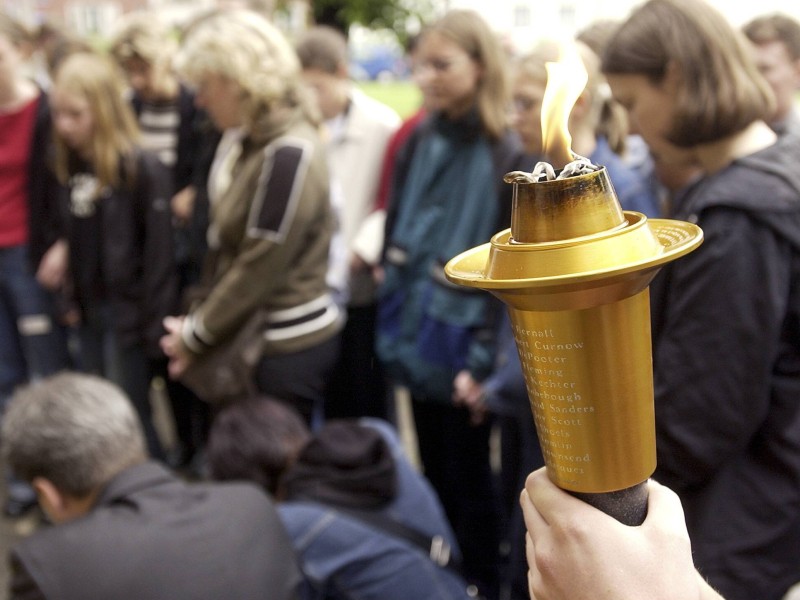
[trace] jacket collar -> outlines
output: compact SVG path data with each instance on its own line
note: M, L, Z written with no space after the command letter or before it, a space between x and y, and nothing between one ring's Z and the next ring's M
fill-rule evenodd
M160 464L154 461L148 461L127 468L117 475L110 481L99 495L95 506L110 505L121 499L129 496L137 491L157 485L176 481L177 479L172 473Z
M267 143L285 133L302 119L302 109L298 107L278 107L265 114L257 120L248 128L247 135L247 139L251 140L254 144L259 146Z

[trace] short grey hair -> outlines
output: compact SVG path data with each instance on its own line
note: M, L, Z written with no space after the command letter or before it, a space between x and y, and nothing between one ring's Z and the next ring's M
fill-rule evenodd
M27 481L40 477L47 479L61 491L75 497L83 497L104 485L125 468L145 461L147 456L141 423L131 403L119 387L99 377L83 374L63 372L21 389L15 394L2 418L2 455L17 476Z

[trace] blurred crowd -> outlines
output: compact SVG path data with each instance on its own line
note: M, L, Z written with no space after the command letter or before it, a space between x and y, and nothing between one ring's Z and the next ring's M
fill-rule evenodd
M150 13L129 13L101 48L51 25L34 32L0 12L0 400L7 517L41 510L42 525L11 552L13 598L321 598L538 600L717 598L779 600L800 578L800 138L800 23L782 14L764 15L738 29L700 0L648 0L624 22L597 22L570 40L543 40L524 52L510 52L475 11L450 10L411 39L406 56L422 99L417 113L405 118L361 91L350 78L347 36L333 27L314 26L292 41L260 14L239 8L210 11L175 30ZM532 473L544 465L509 318L499 299L449 283L442 268L453 257L488 240L511 223L512 188L502 176L547 161L541 123L548 69L570 45L589 77L568 118L572 153L606 169L623 210L696 223L705 233L702 247L658 272L650 291L658 466L646 525L627 531ZM409 395L419 466L397 434L399 390ZM176 440L167 446L153 420L154 383L168 399Z

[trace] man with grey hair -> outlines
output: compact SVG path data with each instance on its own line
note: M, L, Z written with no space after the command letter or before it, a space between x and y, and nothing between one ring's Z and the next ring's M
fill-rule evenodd
M64 372L19 391L8 407L2 423L2 455L16 474L33 485L43 510L54 525L44 527L12 549L12 598L82 600L89 598L137 599L175 598L208 599L295 598L300 578L292 548L270 500L251 484L187 484L157 463L148 460L141 425L131 404L118 387L95 376Z

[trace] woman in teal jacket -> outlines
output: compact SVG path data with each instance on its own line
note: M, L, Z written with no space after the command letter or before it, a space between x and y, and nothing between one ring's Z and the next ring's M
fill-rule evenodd
M503 174L517 168L522 148L508 127L509 89L500 46L485 22L472 11L450 11L421 35L416 56L415 78L422 92L427 115L398 153L389 202L384 267L385 278L379 291L377 352L393 381L411 391L420 452L425 472L439 494L463 552L466 573L490 598L497 583L497 509L488 457L489 423L471 425L468 409L454 403L453 382L459 373L466 372L479 381L490 372L493 362L496 317L500 308L488 294L457 288L445 280L442 267L452 257L469 248L488 241L494 233L509 226L511 188L503 183Z

